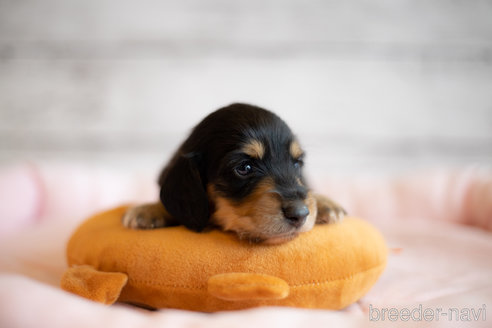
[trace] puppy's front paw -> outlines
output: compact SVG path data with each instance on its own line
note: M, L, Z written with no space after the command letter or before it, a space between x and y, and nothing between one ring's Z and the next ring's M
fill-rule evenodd
M317 207L317 217L316 222L317 224L332 223L338 222L342 220L347 214L347 212L340 205L328 198L321 195L316 195Z
M136 229L151 229L163 227L166 225L165 212L160 204L148 204L129 208L125 213L122 218L122 222L124 226L129 228Z

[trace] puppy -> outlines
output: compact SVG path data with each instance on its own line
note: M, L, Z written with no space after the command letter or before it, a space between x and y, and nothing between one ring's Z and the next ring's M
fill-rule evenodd
M286 123L273 113L261 108L245 104L232 104L210 114L196 126L160 174L160 202L130 208L121 220L126 227L138 229L150 229L181 224L197 233L209 227L235 232L241 239L272 244L285 242L294 238L300 233L310 230L315 224L330 223L341 220L346 213L343 208L333 201L310 191L303 176L304 151Z

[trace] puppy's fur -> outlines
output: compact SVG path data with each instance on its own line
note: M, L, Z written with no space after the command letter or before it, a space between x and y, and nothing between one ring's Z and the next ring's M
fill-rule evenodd
M161 173L159 180L160 189L160 202L131 208L123 218L123 223L126 227L145 229L162 227L172 225L183 225L194 231L201 231L208 227L217 227L226 231L233 231L241 238L255 242L278 243L292 239L302 232L310 230L315 223L330 223L340 220L346 213L339 205L327 198L312 193L307 186L302 171L304 152L286 123L273 113L261 108L244 104L232 104L210 114L194 128L191 134L181 146Z

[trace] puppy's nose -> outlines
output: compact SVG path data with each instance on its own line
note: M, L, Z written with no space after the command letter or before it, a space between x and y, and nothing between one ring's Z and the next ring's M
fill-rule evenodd
M301 226L305 223L306 219L309 214L309 210L307 206L301 201L296 201L289 204L283 208L283 212L287 221L292 225L297 228Z

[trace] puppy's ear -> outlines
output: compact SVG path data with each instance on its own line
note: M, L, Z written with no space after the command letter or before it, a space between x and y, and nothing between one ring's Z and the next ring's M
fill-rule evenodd
M162 173L159 182L161 187L160 194L160 199L166 209L173 217L176 221L190 229L196 231L202 231L206 226L209 220L209 204L207 194L205 189L206 181L203 180L204 172L200 159L195 155L178 155Z

